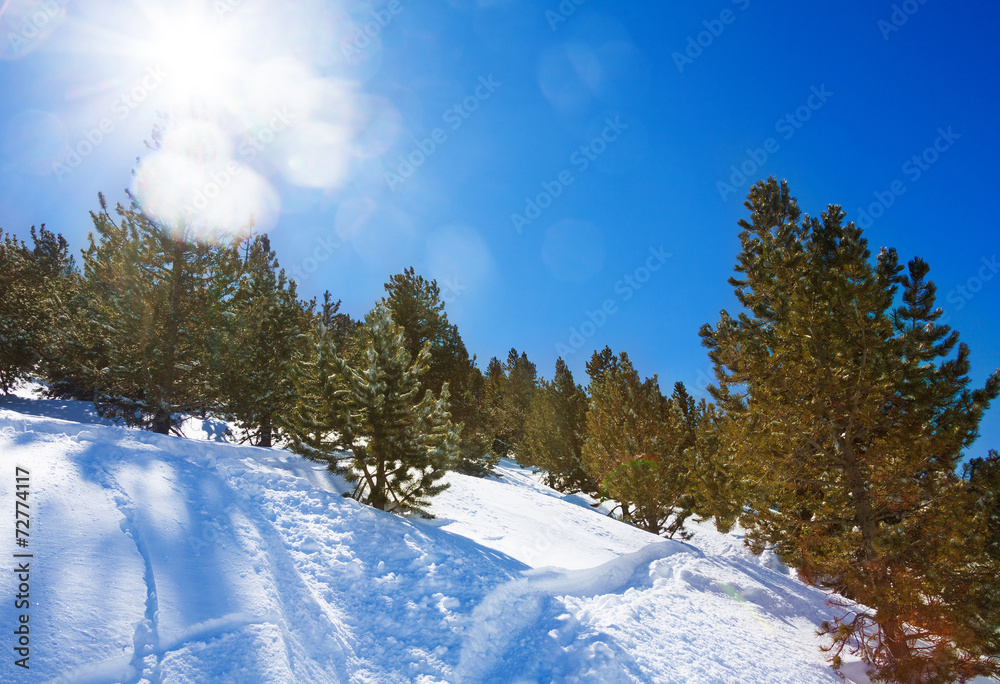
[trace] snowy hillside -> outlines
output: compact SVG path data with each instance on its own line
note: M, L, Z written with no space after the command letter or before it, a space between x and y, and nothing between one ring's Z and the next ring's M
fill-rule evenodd
M15 466L30 470L30 546L16 549L13 533L3 534L0 623L5 635L0 681L115 682L762 682L839 682L818 651L814 629L827 614L824 595L797 582L773 559L748 556L737 537L700 526L690 544L663 540L612 520L578 498L558 495L512 463L503 463L499 480L450 475L451 488L434 502L434 521L406 519L370 509L340 495L339 483L320 466L285 452L151 434L99 424L84 403L0 398L0 501L12 517ZM12 554L30 552L30 672L15 666L11 649L18 578L10 569Z

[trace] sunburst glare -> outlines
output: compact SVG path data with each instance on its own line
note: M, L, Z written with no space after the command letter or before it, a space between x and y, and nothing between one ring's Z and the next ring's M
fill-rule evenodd
M157 5L150 13L154 31L151 39L145 46L143 58L161 66L170 79L170 85L181 105L186 100L203 106L226 102L235 96L247 66L245 56L250 46L240 44L237 22L229 22L204 8L189 8L170 12Z
M162 135L141 155L132 188L144 210L158 218L206 231L237 230L252 220L264 231L276 225L280 211L278 186L298 186L320 194L342 186L350 180L356 160L371 158L368 120L385 118L384 112L375 112L375 99L365 97L345 64L331 64L324 52L308 48L322 38L336 35L339 14L306 2L291 9L266 0L222 0L212 3L179 1L174 4L144 1L115 16L115 24L107 24L107 7L101 13L102 23L92 7L81 22L74 48L100 55L115 55L93 69L94 83L109 81L131 93L137 74L156 72L156 88L141 87L146 113L163 112ZM95 92L90 99L105 98L104 92Z

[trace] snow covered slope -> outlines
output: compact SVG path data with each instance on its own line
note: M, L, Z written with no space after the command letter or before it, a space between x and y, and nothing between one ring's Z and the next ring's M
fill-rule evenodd
M616 522L576 497L565 497L539 484L537 477L506 462L498 480L449 475L451 486L434 504L435 521L406 519L376 511L341 496L341 485L320 466L285 452L158 435L53 416L93 421L80 403L21 400L0 402L0 506L12 520L15 465L31 470L30 672L15 666L11 648L18 578L9 570L15 549L13 530L2 536L0 588L1 681L114 682L717 682L839 682L818 651L814 629L827 612L824 595L795 581L774 560L747 555L738 538L701 526L690 543L667 541Z

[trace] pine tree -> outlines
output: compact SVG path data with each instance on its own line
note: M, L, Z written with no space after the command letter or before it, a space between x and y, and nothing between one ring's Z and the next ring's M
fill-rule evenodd
M973 570L989 560L973 552L978 533L961 515L967 490L954 474L964 449L974 441L982 414L1000 389L1000 373L994 373L983 389L968 390L969 351L940 319L926 263L914 258L905 277L894 250L882 250L873 265L863 233L833 204L819 218L803 217L787 186L772 178L753 187L747 200L751 221L740 220L742 249L731 283L744 310L736 319L723 311L717 327L703 326L701 334L714 363L718 386L709 389L727 416L722 439L753 488L745 490L748 506L742 518L752 550L772 547L808 581L861 604L826 624L834 666L839 668L844 647L859 654L870 664L873 681L943 682L997 672L997 612L981 610L983 593ZM961 550L955 531L973 536ZM956 596L955 586L966 586L969 601ZM970 622L986 623L970 630Z
M58 311L61 300L65 298L75 276L75 266L64 238L47 230L43 224L38 232L33 225L30 230L33 247L29 248L24 242L0 229L0 391L7 392L20 380L35 374L39 369L39 364L50 357L58 333Z
M334 301L327 290L319 310L309 325L302 352L290 366L290 375L296 399L293 409L276 416L276 426L291 442L294 451L314 460L326 462L332 472L342 472L352 455L344 451L350 448L341 441L342 435L332 430L346 421L347 401L344 395L347 388L342 371L344 367L360 367L367 361L362 324L339 310L342 301ZM316 303L313 299L307 307L311 311L315 309Z
M353 364L361 362L363 355L363 349L361 331L364 323L353 319L349 314L340 311L342 300L333 301L331 293L326 290L318 315L318 323L324 327L330 337L330 341L339 356ZM316 308L314 300L309 307L310 311Z
M690 493L690 469L686 449L692 444L693 436L686 423L683 406L676 398L668 400L661 394L656 376L641 381L626 352L616 356L606 347L602 352L594 354L587 367L591 379L586 441L583 446L583 463L588 474L600 483L602 495L618 501L622 510L621 518L655 534L684 535L683 524L692 513L693 499Z
M430 357L427 371L420 380L421 393L428 390L439 395L445 383L449 386L450 409L453 420L463 426L458 470L466 474L481 476L491 473L498 459L489 452L494 436L487 427L481 411L484 387L482 375L467 350L456 326L449 322L436 280L427 280L416 274L414 268L407 268L403 273L392 276L385 286L387 296L381 301L392 312L393 320L404 329L406 351L415 358L425 343L430 345Z
M498 456L506 458L514 457L520 459L519 454L525 435L525 428L537 379L537 370L535 364L529 361L525 352L519 353L512 347L505 363L501 365L497 359L492 359L487 372L485 397L495 423L493 450ZM531 465L520 460L523 465Z
M420 400L420 378L427 370L431 354L429 342L412 358L406 349L404 330L394 323L390 311L380 303L366 318L364 329L364 362L355 367L337 356L323 324L312 338L318 348L317 361L303 371L314 390L301 397L290 431L295 451L322 461L356 485L353 497L381 510L427 514L425 507L433 496L448 487L439 480L456 465L461 428L451 422L448 407L448 388L446 384L438 398L428 389Z
M309 326L311 314L297 298L295 283L287 280L279 265L266 234L245 238L242 248L241 274L225 316L226 324L221 353L217 355L216 384L219 388L225 412L232 417L251 442L261 447L271 447L278 417L291 411L297 401L290 368L303 353L303 341Z
M321 315L312 324L307 335L306 353L292 365L291 377L296 396L296 403L293 410L277 417L279 430L290 439L292 450L313 460L325 462L331 471L343 473L353 455L347 452L351 445L343 433L343 426L349 422L346 384L342 372L343 367L352 363L343 361L347 355L337 344L335 332L329 326L331 319Z
M587 397L581 387L574 382L572 374L562 358L557 358L554 378L552 382L542 380L532 393L525 428L525 435L518 461L523 465L536 466L546 471L546 482L548 486L566 493L584 492L597 495L598 486L583 469L582 452L586 429Z
M95 390L95 402L101 412L164 434L173 429L177 413L202 413L219 405L218 390L212 385L226 310L233 294L240 264L236 249L229 242L197 240L186 227L165 225L146 216L134 200L128 208L117 204L118 223L110 216L103 196L99 196L101 212L91 214L97 235L91 234L89 247L84 253L84 292L87 303L78 332L81 337L78 346L88 349L81 373Z
M726 417L712 404L702 400L695 407L693 420L694 440L687 452L691 470L691 493L694 498L694 511L701 520L713 519L718 530L726 534L733 528L743 510L743 502L747 499L744 490L745 484L730 450L726 449L723 434L727 427Z

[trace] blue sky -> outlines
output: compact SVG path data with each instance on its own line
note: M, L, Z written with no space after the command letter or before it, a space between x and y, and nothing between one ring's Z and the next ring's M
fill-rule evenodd
M442 284L449 312L481 367L513 346L525 351L547 377L561 352L581 383L589 353L606 345L629 352L640 372L699 388L710 370L696 330L736 306L727 280L739 249L736 224L750 183L771 174L787 179L803 210L815 215L833 202L864 223L871 247L896 246L902 259L927 258L949 320L971 347L975 384L1000 365L997 306L1000 295L1000 245L995 217L1000 139L997 129L1000 7L988 3L872 2L811 3L750 0L685 3L482 0L350 2L239 0L170 5L9 0L0 19L0 225L19 234L42 221L83 248L98 190L117 202L129 186L165 212L211 204L215 218L253 214L307 297L329 290L359 318L374 304L387 277L410 265ZM193 101L206 114L156 155L143 146L160 111L180 111ZM191 141L211 141L213 177L190 173ZM971 455L1000 445L1000 412L993 410ZM205 201L215 177L222 198Z

